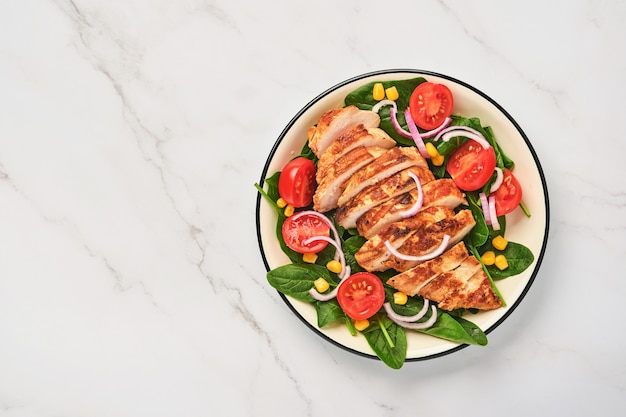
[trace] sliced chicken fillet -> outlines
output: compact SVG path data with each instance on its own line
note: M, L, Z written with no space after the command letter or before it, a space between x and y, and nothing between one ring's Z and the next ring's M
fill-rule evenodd
M346 132L338 136L326 150L321 155L317 164L317 181L321 183L321 177L326 176L326 171L332 167L339 159L351 151L359 147L376 147L390 149L396 145L395 140L390 137L384 130L374 127L367 128L363 125L359 124Z
M337 202L344 189L344 184L355 172L373 161L384 153L386 149L378 147L357 147L338 159L334 165L327 169L325 175L318 180L318 185L313 197L314 210L321 212L326 212L337 207Z
M335 140L339 136L357 125L362 124L365 128L378 127L380 123L380 118L378 114L374 112L366 110L361 110L352 105L331 110L323 114L315 127L309 130L309 146L316 156L320 157L324 152Z
M398 196L384 203L372 208L357 220L356 225L359 234L367 238L371 237L375 234L383 227L391 223L402 219L401 213L410 208L414 205L419 195L418 189L413 189L409 192ZM454 183L452 179L439 179L424 183L421 180L424 198L422 208L426 208L432 206L444 206L450 208L455 208L462 204L467 206L467 202L463 194Z
M434 175L428 168L420 167L411 167L396 173L364 189L355 196L345 205L338 208L335 215L335 219L337 223L347 229L355 228L360 217L379 205L408 192L416 187L415 181L409 174L410 171L417 176L421 183L427 183L434 180Z
M428 167L427 163L423 156L413 147L394 147L387 151L380 157L370 164L358 170L350 179L346 184L346 188L340 197L338 203L339 207L345 205L354 197L365 188L378 183L383 179L388 177L404 169L414 166Z
M461 241L445 252L440 256L420 264L387 280L387 284L402 292L412 296L416 295L421 289L440 274L454 269L460 265L469 255L464 243Z

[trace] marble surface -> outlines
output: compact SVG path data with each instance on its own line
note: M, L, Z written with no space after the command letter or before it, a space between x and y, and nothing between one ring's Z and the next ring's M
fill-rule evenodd
M626 339L621 314L626 292L622 263L625 257L626 141L618 128L626 94L626 3L615 1L528 2L398 1L388 5L370 1L258 2L211 0L166 1L5 0L0 8L0 417L243 416L405 416L414 414L508 416L545 415L623 415L626 410ZM303 105L330 86L355 75L386 68L414 68L444 73L468 82L495 98L523 126L543 165L551 198L550 238L542 267L527 297L506 322L491 333L488 347L466 349L431 361L409 363L396 372L377 361L356 356L327 343L302 325L267 283L255 233L255 188L268 153L284 126Z

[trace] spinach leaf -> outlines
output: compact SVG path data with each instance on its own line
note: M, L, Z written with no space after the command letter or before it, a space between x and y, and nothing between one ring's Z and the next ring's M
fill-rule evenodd
M339 305L336 299L334 299L327 301L316 301L314 304L317 314L318 323L318 327L322 328L326 326L339 320L343 320L345 317L345 313Z
M313 282L320 277L326 279L331 286L331 289L337 285L337 278L324 266L312 264L298 264L294 263L277 267L267 273L267 279L271 286L280 292L284 294L303 301L311 302L315 301L308 292L313 286Z
M476 221L475 225L470 232L468 239L473 246L480 247L486 243L489 237L489 229L485 221L483 211L480 205L478 196L474 193L467 192L466 197L471 211Z
M394 81L383 81L382 84L385 89L395 85L400 97L396 100L398 111L397 118L400 125L406 130L408 130L404 114L404 112L408 106L411 94L418 85L426 81L423 77L420 77L411 79ZM371 110L378 101L373 98L372 93L375 82L371 82L360 87L348 94L345 98L345 106L354 105L363 110ZM405 145L414 145L414 142L410 139L405 138L398 134L393 125L390 114L390 106L385 106L378 111L381 118L380 127L384 130L395 140L400 144Z
M461 344L486 345L487 341L486 335L476 325L472 325L466 320L451 315L443 311L439 310L439 315L435 325L427 329L419 330L419 332Z
M355 256L356 253L366 241L366 239L360 235L356 235L349 238L343 241L343 246L344 254L347 265L349 265L351 269L351 273L359 272L363 270L357 262Z
M502 271L494 265L490 265L486 267L490 275L496 280L502 279L519 274L528 268L534 260L534 256L531 250L525 246L516 242L509 242L504 250L500 251L492 247L491 238L480 250L481 254L487 251L493 251L497 254L503 254L506 258L508 263L508 267Z
M383 314L378 314L370 320L371 324L363 333L366 340L369 345L383 363L393 369L400 369L406 360L407 345L406 334L404 329L396 324ZM389 344L388 336L393 345Z

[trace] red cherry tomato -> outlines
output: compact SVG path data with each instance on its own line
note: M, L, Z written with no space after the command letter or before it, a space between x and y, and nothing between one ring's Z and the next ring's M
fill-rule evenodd
M385 294L384 287L381 280L374 274L367 272L358 272L350 276L343 281L339 287L337 295L337 301L347 315L354 320L363 320L371 317L380 310L385 300Z
M410 97L409 106L411 115L416 125L425 130L431 130L436 128L442 124L445 119L451 115L454 103L453 96L449 88L444 85L430 82L424 82L415 88Z
M468 140L453 152L448 161L446 168L457 186L461 189L467 191L471 191L478 190L489 180L493 173L496 165L496 158L493 146L485 149L478 143L472 140Z
M314 163L310 160L304 157L297 157L286 164L280 174L278 184L278 190L281 197L289 204L296 208L305 207L311 203L316 187L316 169Z
M330 236L330 228L326 222L319 217L311 214L300 214L296 213L285 220L282 226L282 237L288 247L293 250L299 253L316 253L322 250L327 246L328 242L323 240L317 240L305 245L303 242L312 237L319 236Z
M499 216L507 214L511 212L520 204L522 197L522 189L518 181L509 169L505 169L503 172L503 181L501 185L494 193L496 215Z

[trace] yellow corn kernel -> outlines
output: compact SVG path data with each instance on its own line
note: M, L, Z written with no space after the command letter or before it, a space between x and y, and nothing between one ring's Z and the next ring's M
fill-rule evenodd
M444 159L445 159L443 155L438 155L436 156L431 158L432 163L436 166L440 166L444 163Z
M499 235L492 239L492 244L495 249L500 250L504 250L508 244L508 240L506 240L503 236Z
M387 88L385 91L387 99L395 101L396 100L399 98L399 94L396 87L394 86Z
M366 319L362 319L364 320L355 320L354 322L354 326L356 330L361 331L365 330L370 324L368 320Z
M295 208L291 205L288 204L285 208L284 211L284 215L287 217L289 217L293 215L295 210Z
M315 263L318 257L319 256L315 253L305 253L307 254L303 254L302 260L304 261L302 262L313 264Z
M314 281L314 286L318 293L323 293L328 290L330 286L328 282L324 278L320 277Z
M285 208L287 206L287 202L282 198L278 198L278 200L276 202L279 208Z
M337 274L339 274L342 270L342 266L340 262L336 260L332 260L328 262L326 266L328 270Z
M508 262L505 256L503 255L497 255L495 258L495 265L501 270L503 270L507 268L508 266Z
M373 98L378 101L383 100L385 97L385 91L382 83L375 83L373 89Z
M493 265L495 262L496 257L494 252L492 251L486 251L481 257L482 262L486 265Z
M432 142L429 142L425 144L426 150L429 156L432 158L439 156L438 150L437 149Z
M394 303L398 305L403 305L407 303L408 299L408 297L406 293L399 291L393 294Z

